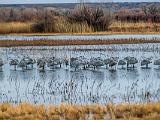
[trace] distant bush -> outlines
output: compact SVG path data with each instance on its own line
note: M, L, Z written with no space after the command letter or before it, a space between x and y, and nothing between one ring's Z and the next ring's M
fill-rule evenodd
M144 6L140 7L142 8L136 9L130 9L128 8L122 9L114 13L115 20L119 21L132 22L136 23L139 22L143 22L158 23L160 22L160 7L153 4L154 5Z
M78 7L73 10L68 16L68 21L71 23L85 23L85 22L91 27L93 27L94 31L103 31L108 30L109 26L111 25L112 19L111 15L106 12L104 12L104 10L99 7L93 8L90 7L85 5L82 5Z
M76 23L78 22L74 23L70 23L64 16L64 18L60 18L55 21L59 21L55 24L55 32L58 33L85 33L88 32L86 33L93 32L94 31L92 27L89 26L86 22L84 23Z
M35 32L54 32L55 31L54 16L51 12L46 12L45 15L44 20L40 21L39 21L36 23L32 25L32 31Z

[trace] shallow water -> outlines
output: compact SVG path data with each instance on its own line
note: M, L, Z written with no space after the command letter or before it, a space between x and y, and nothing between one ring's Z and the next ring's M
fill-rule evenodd
M92 46L88 46L48 47L28 47L6 48L0 48L0 54L1 58L6 62L3 68L3 72L0 72L0 101L3 102L19 103L24 101L33 103L58 104L62 102L81 104L100 103L104 104L110 102L118 103L123 102L137 102L156 101L160 101L160 68L151 64L148 69L142 68L141 69L140 62L137 64L135 69L122 69L121 66L117 66L116 71L111 71L103 67L99 68L95 70L91 69L74 71L73 69L63 66L59 68L52 70L46 69L45 72L41 72L37 69L35 65L33 70L28 70L23 72L20 68L15 72L12 67L10 67L8 63L11 58L16 58L20 59L24 56L29 56L36 59L43 57L57 57L66 58L84 56L88 58L95 57L100 57L103 59L110 57L118 57L121 59L127 56L131 56L135 57L140 61L145 58L152 57L153 61L160 58L160 44L143 44L139 45L114 45ZM148 92L151 94L149 97L144 94Z
M85 40L101 39L127 39L131 38L140 39L160 39L160 35L159 34L155 35L151 35L147 34L149 35L76 35L72 36L74 35L70 35L54 36L8 36L8 35L6 36L2 35L4 36L0 36L0 40L40 40L44 39L59 40L80 40L78 39Z

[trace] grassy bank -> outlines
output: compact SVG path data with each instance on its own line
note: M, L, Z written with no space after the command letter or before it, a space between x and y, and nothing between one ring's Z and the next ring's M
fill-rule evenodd
M62 104L58 106L50 105L47 107L43 105L33 105L25 103L24 103L14 106L10 104L5 104L5 103L0 105L0 119L3 120L8 120L6 119L15 120L64 120L105 120L109 119L132 120L139 120L143 119L148 120L159 120L160 118L160 103L137 104L128 104L114 105L110 104L108 105L100 105L96 104L88 105L76 105Z
M109 30L110 28L110 31L115 32L125 32L123 33L128 32L134 32L132 33L136 32L139 33L143 33L147 32L145 33L154 32L160 32L160 25L159 23L155 23L147 22L148 23L142 22L136 22L138 23L130 22L112 22L114 23L110 26Z
M69 46L76 45L101 45L118 44L136 44L153 43L160 43L160 40L155 39L151 40L141 39L118 39L102 40L96 40L92 39L94 40L27 40L29 41L25 40L1 40L0 43L0 47L8 47L25 46L67 46L71 45Z
M160 32L112 32L108 31L106 32L95 32L81 33L14 33L6 34L4 35L19 36L54 36L69 35L75 36L78 35L84 35L82 36L87 35L85 36L90 35L125 35L123 34L128 35L155 35L160 34ZM3 35L5 34L0 34Z
M16 22L17 23L13 22L8 22L10 23L0 23L0 34L4 34L15 33L31 33L31 27L32 23L28 23Z
M66 23L66 22L62 20L56 24L55 27L55 32L49 33L39 33L33 32L33 28L32 27L33 23L12 22L6 23L0 23L0 34L15 35L52 35L79 35L83 34L84 35L97 34L101 35L106 34L159 34L160 32L160 24L158 23L147 23L141 22L137 23L121 22L113 22L108 31L96 32L94 32L92 28L88 26L84 23L85 24L76 24Z

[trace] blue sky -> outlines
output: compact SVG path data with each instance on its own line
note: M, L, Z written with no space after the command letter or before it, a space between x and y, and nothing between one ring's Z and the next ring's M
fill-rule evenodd
M67 2L71 3L76 2L81 0L56 0L58 1L54 0L0 0L0 4L19 4L28 3L26 4L33 3L69 3ZM84 0L82 1L91 2L105 2L109 1L114 2L160 2L160 0Z

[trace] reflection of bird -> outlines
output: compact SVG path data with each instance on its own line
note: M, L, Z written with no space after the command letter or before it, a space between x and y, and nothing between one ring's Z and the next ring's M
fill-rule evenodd
M154 65L160 66L160 59L154 61Z
M11 59L10 64L9 62L10 66L14 66L14 70L16 70L17 66L19 63L20 62L16 59Z
M2 67L4 64L2 59L0 57L0 71L2 71Z
M147 69L149 67L147 66L151 63L152 63L150 59L148 58L141 61L141 66L146 66Z

